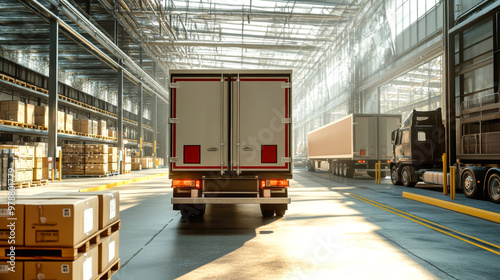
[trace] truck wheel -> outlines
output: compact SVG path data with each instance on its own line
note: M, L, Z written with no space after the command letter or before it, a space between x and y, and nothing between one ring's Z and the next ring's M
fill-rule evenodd
M463 192L466 197L470 198L474 198L478 196L479 190L478 186L477 186L475 177L474 173L470 170L465 170L463 174L462 179L461 185L463 186Z
M261 209L262 216L265 217L270 217L274 216L274 210L265 209L267 210Z
M393 185L402 185L401 181L399 177L398 171L396 165L393 165L391 168L391 181Z
M284 216L286 212L286 210L275 210L276 216Z
M494 202L495 203L500 203L500 175L498 174L492 174L488 181L488 192L490 200Z
M352 178L354 174L354 166L347 163L344 163L344 171L345 175L344 176L348 178Z
M402 184L406 187L414 187L416 184L416 182L412 181L412 172L410 167L408 166L404 166L401 173L401 178Z

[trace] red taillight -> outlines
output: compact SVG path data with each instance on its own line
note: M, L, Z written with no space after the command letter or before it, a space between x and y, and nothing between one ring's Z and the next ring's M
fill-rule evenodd
M267 188L265 187L272 188L287 188L289 187L289 183L288 180L284 179L272 179L270 180L261 180L261 188Z
M390 160L387 160L387 163L390 163Z
M357 163L366 163L366 161L364 160L358 160Z
M175 179L177 180L172 180L172 188L200 188L200 180L183 180Z
M366 155L366 151L364 150L360 150L360 155Z

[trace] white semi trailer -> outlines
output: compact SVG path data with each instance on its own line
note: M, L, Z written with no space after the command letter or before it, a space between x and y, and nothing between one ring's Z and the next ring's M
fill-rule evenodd
M391 132L396 129L401 125L401 116L393 114L350 114L342 119L319 128L309 133L307 138L308 170L311 171L318 169L328 170L334 174L346 177L353 177L355 172L366 172L371 176L375 176L375 163L381 161L382 172L382 176L389 175L388 170L390 160L392 156Z
M207 204L259 204L263 216L284 215L291 200L288 196L289 179L292 179L291 142L291 71L265 70L171 70L170 75L171 99L170 113L169 176L172 181L173 195L172 202L174 210L180 210L184 217L203 216Z

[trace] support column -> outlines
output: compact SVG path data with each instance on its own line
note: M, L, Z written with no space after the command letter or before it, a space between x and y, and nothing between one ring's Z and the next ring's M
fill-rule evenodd
M57 142L58 98L58 35L59 25L56 19L51 18L49 23L50 27L49 44L49 82L48 86L49 92L49 103L48 101L49 111L48 144L48 156L53 158L52 172L54 174L56 163Z
M141 161L142 163L143 153L143 149L142 144L144 139L143 130L143 84L139 82L138 97L138 130L140 147L140 155Z
M456 122L455 117L456 113L455 98L455 80L454 57L455 50L454 41L454 34L450 34L449 30L453 27L454 21L454 9L452 1L445 1L443 35L445 43L445 53L444 57L445 61L444 75L445 81L444 80L445 88L444 92L446 96L445 112L446 124L445 126L446 130L446 151L448 155L448 165L453 165L456 161Z
M155 93L154 98L154 103L152 115L153 125L153 141L154 139L153 146L153 153L154 167L156 170L157 166L156 160L157 154L157 140L158 132L157 134L158 128L158 97Z
M120 67L118 70L118 75L117 80L118 78L117 84L118 82L118 93L117 108L118 112L117 113L117 131L118 141L117 143L118 149L122 151L122 156L121 160L123 165L125 163L124 158L125 158L125 154L123 136L123 101L123 69ZM119 65L122 65L122 61L120 61ZM119 169L123 171L123 168Z

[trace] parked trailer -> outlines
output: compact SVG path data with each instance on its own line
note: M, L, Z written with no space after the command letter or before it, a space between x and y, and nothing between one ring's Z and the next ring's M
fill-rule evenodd
M494 203L500 203L500 132L494 130L499 128L500 113L492 114L487 112L500 111L500 103L491 103L485 106L480 106L483 102L472 102L476 99L462 104L461 122L461 129L457 133L457 139L460 139L460 145L457 145L457 161L454 165L457 169L455 181L459 182L457 188L462 189L465 196L471 198L488 196ZM401 184L411 188L419 181L431 184L443 185L443 168L442 155L445 150L444 128L440 109L432 111L413 111L405 120L402 126L392 133L394 157L391 161L391 179L393 184ZM450 181L448 172L447 177L448 187ZM496 96L493 100L498 100L498 94Z
M393 114L351 114L342 119L322 127L309 133L307 138L308 170L313 172L316 168L327 170L336 175L347 177L353 177L355 172L367 172L371 176L375 177L375 163L380 161L382 169L388 168L390 159L392 155L390 137L390 132L401 125L401 116ZM389 169L384 173L389 172Z
M292 179L291 144L291 71L261 70L257 71L239 70L171 70L170 75L171 95L169 161L169 177L172 181L173 195L172 202L174 210L180 210L184 217L203 216L207 204L259 204L263 216L284 215L291 200L288 196L289 179Z

